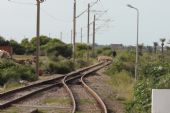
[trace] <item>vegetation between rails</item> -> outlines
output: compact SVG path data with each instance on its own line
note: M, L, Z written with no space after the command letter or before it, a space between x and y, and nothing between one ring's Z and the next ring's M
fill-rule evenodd
M71 102L70 98L60 98L54 97L50 97L45 99L41 102L44 104L49 105L62 104L68 104L68 106Z

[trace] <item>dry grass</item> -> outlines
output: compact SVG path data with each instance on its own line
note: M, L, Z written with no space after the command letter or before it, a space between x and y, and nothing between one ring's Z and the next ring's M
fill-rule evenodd
M11 107L11 108L4 110L0 110L0 113L21 113L19 112L20 110L19 109L15 107Z
M3 87L0 87L0 93L2 93L16 88L18 88L24 86L17 82L8 82L10 83L6 83Z
M80 99L80 104L84 104L82 105L87 104L95 104L97 102L95 100L85 99Z
M32 55L13 55L13 59L20 60L25 60L30 59L31 60L35 57Z
M52 97L48 97L50 98L46 98L41 102L44 104L50 105L55 104L70 104L71 102L70 98L60 98Z
M135 82L133 78L128 75L128 72L124 71L121 72L111 76L112 80L107 82L111 85L112 85L113 90L117 93L116 98L116 99L126 101L132 100L133 98L133 94L134 82Z

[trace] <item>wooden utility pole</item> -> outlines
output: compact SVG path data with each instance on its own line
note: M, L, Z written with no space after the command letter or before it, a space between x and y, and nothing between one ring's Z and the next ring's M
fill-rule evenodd
M95 57L95 26L96 18L94 14L93 28L93 57Z
M73 34L71 29L71 45L73 41Z
M90 29L90 4L88 4L88 17L87 30L87 47L88 45L87 52L87 59L89 59L89 51L90 47L89 49L90 44L89 43Z
M49 37L50 39L51 35L49 32Z
M60 39L62 42L62 32L60 32Z
M75 48L76 44L75 46L76 33L76 0L74 0L74 4L73 15L73 59L75 62L76 52L76 46Z
M82 36L83 30L81 27L81 43L82 45L82 40L83 34Z
M44 2L44 0L36 0L37 2L37 18L36 31L36 75L38 79L39 73L39 58L40 44L40 3Z

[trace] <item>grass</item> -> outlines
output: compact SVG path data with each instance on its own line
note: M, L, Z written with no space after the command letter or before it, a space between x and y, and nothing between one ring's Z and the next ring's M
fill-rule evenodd
M20 60L25 60L30 59L31 60L35 57L31 55L13 55L13 59Z
M11 83L7 83L2 87L0 89L0 93L2 93L16 88L22 87L22 85L20 83L16 82L9 82Z
M75 112L78 113L82 113L84 112L78 111Z
M122 72L114 74L115 75L110 75L111 78L112 79L107 82L112 86L113 89L116 93L117 94L115 98L118 100L123 101L128 101L133 99L133 94L134 82L135 82L133 78L130 76L128 72L124 71L122 71ZM110 97L108 98L112 98L114 97Z
M80 104L91 104L96 102L94 100L84 99L80 99Z
M48 113L48 110L38 110L38 113Z
M58 98L54 97L50 97L45 99L41 102L44 104L51 104L49 105L54 104L70 104L71 102L72 101L68 98Z
M19 113L20 109L19 111L19 108L13 107L10 108L5 110L0 110L0 113Z
M40 109L39 111L38 109L38 113L66 113L65 111L57 110L53 111L55 112L51 112L48 110L44 110ZM70 112L69 112L68 113L72 113Z

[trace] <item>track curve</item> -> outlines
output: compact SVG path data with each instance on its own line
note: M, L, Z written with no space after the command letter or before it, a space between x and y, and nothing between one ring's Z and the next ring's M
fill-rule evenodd
M95 98L97 102L100 106L102 109L103 113L107 113L107 108L105 104L98 94L91 88L85 83L84 79L86 76L86 74L84 74L81 78L81 82L83 86L83 88L84 86L86 90Z
M72 91L67 84L68 81L71 81L77 78L79 78L82 86L83 86L88 93L90 93L99 105L100 109L103 109L101 110L103 113L107 113L107 109L106 106L98 94L94 91L84 82L84 78L89 74L98 70L108 65L109 64L111 63L109 62L105 63L101 63L98 65L93 66L88 69L84 72L79 74L80 75L74 76L72 77L67 75L67 77L66 75L62 81L63 84L69 94L71 98L73 107L71 113L76 113L77 108L76 101L74 95Z
M65 76L63 80L62 81L63 84L70 96L72 101L72 105L73 107L71 112L74 113L75 113L76 109L76 104L74 96L71 90L66 83L68 81L66 80L68 76L69 75Z

